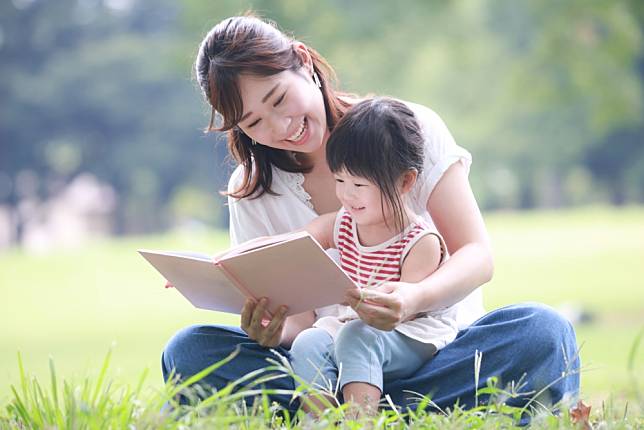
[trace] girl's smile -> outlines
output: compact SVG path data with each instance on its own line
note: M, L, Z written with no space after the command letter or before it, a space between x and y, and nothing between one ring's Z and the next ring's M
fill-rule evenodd
M345 209L349 211L359 225L365 226L370 225L386 225L386 216L391 216L385 205L383 207L383 200L381 192L377 186L366 179L358 176L354 176L343 170L335 173L336 185L336 194Z

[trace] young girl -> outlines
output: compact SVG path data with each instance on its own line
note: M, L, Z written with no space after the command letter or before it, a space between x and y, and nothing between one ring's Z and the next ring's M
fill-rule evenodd
M445 245L437 231L413 213L405 201L423 167L423 137L413 113L405 104L388 98L377 98L357 103L341 119L327 144L327 161L336 181L336 194L342 205L341 210L315 218L306 228L325 249L334 248L339 251L341 266L361 289L361 300L353 307L371 308L378 305L370 301L370 289L386 282L418 282L436 270L446 255ZM456 314L453 306L435 312L418 314L389 331L375 329L361 320L355 310L347 306L336 305L317 310L314 326L303 331L295 338L290 352L294 371L307 383L333 389L338 379L344 400L356 406L356 411L375 412L382 394L384 379L410 376L439 350L455 338L457 331ZM324 407L312 396L303 406L309 411Z

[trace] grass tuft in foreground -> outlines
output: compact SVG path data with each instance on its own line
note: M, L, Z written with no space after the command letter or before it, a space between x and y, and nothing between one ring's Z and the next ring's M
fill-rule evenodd
M493 377L477 394L477 407L467 410L457 405L448 410L441 410L426 396L417 393L417 407L413 410L401 411L387 397L380 413L376 417L348 418L346 406L330 404L317 421L300 411L293 414L283 407L269 400L271 395L285 394L295 401L302 398L305 391L334 396L334 391L301 385L293 391L260 389L263 383L276 378L292 377L297 379L287 361L278 356L266 369L250 373L218 391L205 388L197 384L206 376L228 362L236 358L237 352L183 382L169 382L161 390L142 392L147 372L143 373L135 387L121 386L108 379L107 374L111 358L111 348L96 379L86 378L77 384L58 380L53 359L50 358L50 382L46 387L25 372L21 355L17 354L21 381L18 386L11 386L12 398L0 414L0 429L133 429L149 428L160 429L201 429L224 428L247 429L463 429L517 429L529 417L531 428L558 429L635 429L644 428L641 403L638 416L627 408L620 410L609 402L604 404L591 416L588 409L569 412L568 407L545 407L538 402L539 393L534 393L530 404L520 408L507 405L505 401L527 394L521 392L522 382L501 389ZM179 403L179 398L195 400L188 405ZM485 404L479 404L478 398L486 398ZM254 399L249 405L246 399Z

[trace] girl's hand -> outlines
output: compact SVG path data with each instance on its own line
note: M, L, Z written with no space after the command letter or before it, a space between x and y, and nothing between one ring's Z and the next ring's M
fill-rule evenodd
M372 289L350 290L347 294L347 302L365 323L373 327L381 330L390 331L403 322L414 318L418 311L414 306L414 296L413 292L418 289L417 285L403 282L387 282ZM362 291L362 299L360 296Z
M241 328L248 334L249 338L253 339L262 346L272 348L279 346L282 338L287 309L286 306L281 306L271 319L267 318L267 311L268 299L263 298L258 301L251 299L247 299L241 313Z

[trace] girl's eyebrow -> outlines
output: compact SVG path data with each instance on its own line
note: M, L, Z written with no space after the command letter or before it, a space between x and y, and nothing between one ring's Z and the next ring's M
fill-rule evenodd
M266 102L279 87L280 83L278 82L268 91L262 99L261 102L264 103ZM242 122L250 116L254 112L250 111L243 115L238 122Z

